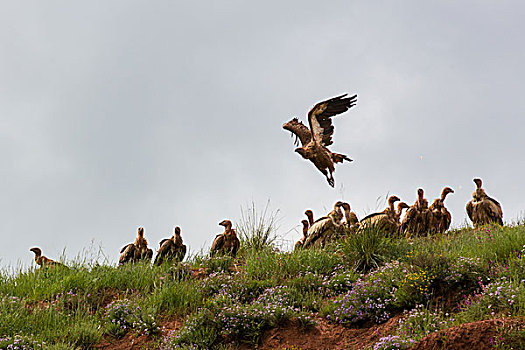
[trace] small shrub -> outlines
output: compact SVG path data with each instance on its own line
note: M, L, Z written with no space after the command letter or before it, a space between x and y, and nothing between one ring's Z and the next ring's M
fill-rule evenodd
M126 299L114 301L106 306L104 316L106 323L106 327L109 333L117 337L120 337L124 335L130 330L134 330L141 334L145 334L149 335L158 333L160 329L156 323L153 316L144 312L141 308L131 301Z
M404 312L405 316L399 323L398 333L404 338L408 338L418 340L429 334L451 326L449 325L454 322L454 319L450 317L448 313L444 313L441 311L432 311L422 305L417 305L414 309Z
M20 335L16 335L12 337L0 337L0 349L13 350L31 350L42 349L46 345L45 342L41 342L34 340L32 336Z
M246 208L241 210L241 218L236 228L241 242L241 248L245 251L259 252L265 250L273 250L276 239L276 233L279 210L272 212L268 212L269 206L269 200L262 211L258 212L254 203Z
M360 271L368 271L379 266L386 261L385 255L390 239L385 236L381 229L376 226L366 225L355 234L349 236L341 242L341 250L348 263Z
M415 341L411 339L402 339L401 337L393 335L388 336L380 338L379 341L374 344L373 350L406 350L411 348L415 343Z

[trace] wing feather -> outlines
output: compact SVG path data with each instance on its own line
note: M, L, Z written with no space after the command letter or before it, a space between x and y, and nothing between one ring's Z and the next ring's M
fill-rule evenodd
M300 141L303 147L311 141L311 133L307 126L305 125L300 121L296 118L293 118L293 119L283 125L283 129L287 130L293 133Z
M350 97L346 97L347 93L316 104L309 112L308 115L308 119L312 135L315 141L320 141L324 146L328 146L332 144L332 137L334 130L331 117L345 112L356 104L357 99L357 95Z

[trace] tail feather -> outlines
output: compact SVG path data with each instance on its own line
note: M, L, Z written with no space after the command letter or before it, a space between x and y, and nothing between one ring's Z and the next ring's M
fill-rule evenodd
M345 160L349 162L353 161L351 160L353 159L348 158L348 156L341 154L336 153L332 153L332 158L334 162L334 163L338 163L341 162L341 163Z

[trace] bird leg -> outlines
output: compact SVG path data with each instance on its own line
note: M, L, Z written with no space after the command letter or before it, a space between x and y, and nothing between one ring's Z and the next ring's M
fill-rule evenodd
M335 186L335 182L333 177L331 173L329 177L328 174L326 177L328 182L331 187L334 187Z

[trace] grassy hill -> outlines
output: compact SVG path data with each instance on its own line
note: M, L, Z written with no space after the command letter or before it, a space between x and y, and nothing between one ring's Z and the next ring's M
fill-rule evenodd
M281 252L271 246L271 232L261 224L245 236L238 258L195 256L179 265L152 266L144 263L119 267L93 264L87 262L72 264L67 268L33 269L0 275L0 349L85 349L98 348L121 349L303 349L405 349L460 348L468 339L468 344L483 344L475 348L517 349L525 338L522 318L525 314L525 226L503 227L492 226L479 229L463 229L432 237L390 239L373 229L335 242L324 249Z

